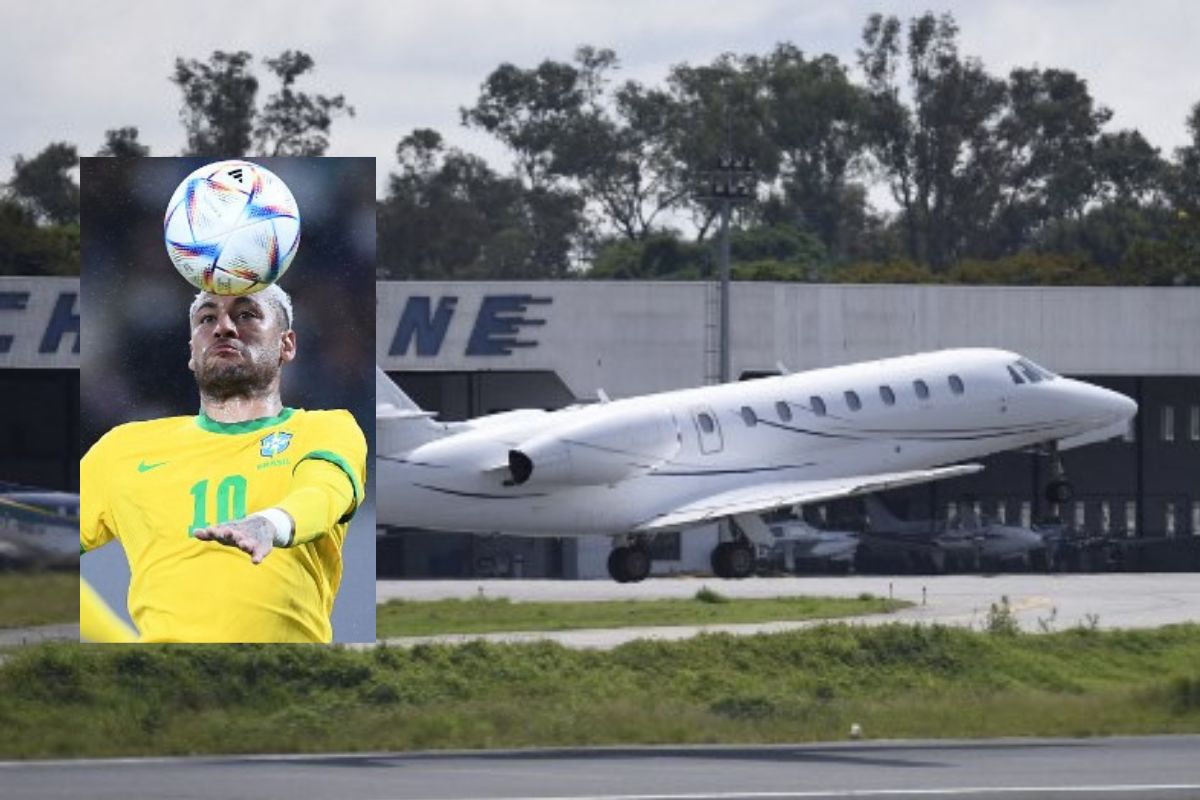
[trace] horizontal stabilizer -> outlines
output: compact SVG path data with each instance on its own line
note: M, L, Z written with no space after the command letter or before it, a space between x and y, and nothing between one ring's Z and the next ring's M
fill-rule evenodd
M979 463L929 469L805 481L801 480L762 484L731 490L697 500L649 519L634 528L634 532L645 533L664 531L715 521L733 515L764 512L783 507L827 501L976 473L984 468Z

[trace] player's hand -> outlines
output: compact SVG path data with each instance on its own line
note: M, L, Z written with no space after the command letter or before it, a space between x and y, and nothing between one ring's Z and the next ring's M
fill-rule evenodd
M237 548L250 555L252 563L256 565L262 562L274 547L273 539L274 531L272 525L266 520L260 517L249 517L198 529L193 534L195 538L204 541L213 541L228 546Z

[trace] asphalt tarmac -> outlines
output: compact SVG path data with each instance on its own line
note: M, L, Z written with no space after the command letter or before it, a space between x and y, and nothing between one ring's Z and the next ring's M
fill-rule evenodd
M418 754L392 754L0 763L0 796L25 800L125 800L137 798L276 800L515 800L522 797L573 800L784 800L788 798L1096 798L1200 798L1200 735L1072 740L1019 740L916 742L869 742L751 747L669 747Z
M982 628L987 622L991 606L1007 598L1011 612L1024 630L1035 632L1067 629L1078 626L1102 628L1150 628L1173 623L1200 622L1200 576L1187 573L1155 574L1041 574L763 578L729 581L710 578L657 578L626 585L605 581L507 580L455 581L379 581L375 587L378 603L391 599L430 600L447 598L504 597L515 601L596 601L622 599L688 598L704 587L735 598L811 595L853 597L866 593L911 601L914 606L893 614L858 617L846 621L856 624L919 623ZM425 637L390 638L389 643L404 644L428 640L451 641L478 638L500 641L556 640L568 646L607 648L638 638L681 639L707 632L743 634L788 630L819 624L811 622L702 626Z

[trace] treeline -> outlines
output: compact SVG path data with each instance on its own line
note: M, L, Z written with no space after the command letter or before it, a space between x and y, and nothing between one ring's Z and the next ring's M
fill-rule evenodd
M296 81L315 67L312 57L302 52L289 50L262 61L278 87L259 105L258 98L259 83L251 53L215 51L207 62L177 58L169 81L183 94L179 115L188 141L181 155L228 157L233 154L268 156L321 156L327 151L333 119L355 113L342 95L330 96L299 91ZM35 275L79 275L79 187L74 174L80 162L76 145L54 141L34 157L15 156L12 177L0 193L0 274ZM94 155L105 157L138 157L150 155L150 149L140 142L138 128L127 126L107 130L104 144Z
M504 64L488 75L474 104L461 110L463 125L494 137L512 157L513 171L502 174L478 156L447 145L437 130L417 129L402 139L379 218L381 272L388 278L705 278L714 275L717 205L705 197L722 161L749 162L754 196L736 208L731 246L735 277L764 280L1037 283L1200 284L1200 101L1185 121L1191 144L1165 157L1136 130L1107 130L1113 113L1092 98L1085 80L1069 70L1027 67L998 78L958 48L959 31L952 17L927 14L907 22L877 14L866 20L855 65L781 44L767 54L723 55L704 65L675 65L660 86L616 80L619 63L615 52L582 46L570 63L548 60L530 68Z
M395 279L615 278L700 279L715 275L719 205L711 199L715 182L749 193L733 211L731 250L735 277L754 280L1200 285L1200 100L1183 121L1189 144L1165 155L1134 129L1109 130L1112 112L1093 98L1085 80L1068 69L1024 67L996 77L977 59L960 53L958 27L951 16L927 14L908 21L876 14L867 19L853 65L828 54L812 56L785 42L764 54L724 54L703 65L676 64L658 86L617 79L620 63L614 51L582 46L570 62L548 60L528 68L504 63L486 77L472 106L461 108L462 125L493 137L512 158L507 171L452 145L436 129L415 129L401 139L378 213L380 277ZM301 92L296 81L315 68L309 55L292 50L262 62L277 88L261 105L252 55L217 51L206 61L177 59L170 80L180 92L187 155L322 155L335 118L353 112L344 97ZM13 176L0 197L0 263L5 271L33 274L78 271L78 157L75 146L57 141L32 158L16 157ZM148 155L133 126L111 129L98 156Z

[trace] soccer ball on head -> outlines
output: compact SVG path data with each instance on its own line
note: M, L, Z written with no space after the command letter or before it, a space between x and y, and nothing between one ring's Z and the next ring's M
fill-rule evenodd
M191 173L177 187L168 204L164 221L164 238L169 257L180 274L197 288L219 295L241 295L256 292L277 281L288 268L298 248L300 233L299 211L294 198L284 182L264 167L244 160L227 160L209 164Z

